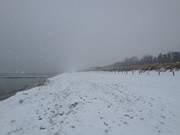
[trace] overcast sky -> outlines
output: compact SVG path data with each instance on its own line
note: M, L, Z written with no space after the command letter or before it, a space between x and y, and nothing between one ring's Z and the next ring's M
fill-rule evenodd
M66 66L67 68L73 68L76 66L89 66L110 64L112 63L134 55L140 57L149 54L156 55L161 52L165 53L169 51L180 51L180 0L0 0L0 72L14 72L18 71L33 72L49 72L60 71L62 66Z

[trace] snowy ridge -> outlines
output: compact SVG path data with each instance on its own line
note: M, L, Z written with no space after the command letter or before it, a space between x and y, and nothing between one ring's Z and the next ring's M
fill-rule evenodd
M50 79L50 83L45 86L34 88L28 91L19 92L14 96L4 101L0 102L0 135L107 135L117 135L121 134L126 135L176 135L180 134L180 107L179 103L180 91L180 87L179 83L180 77L180 72L176 72L174 77L170 72L163 73L159 76L157 72L144 73L140 75L137 72L133 74L121 74L123 73L116 74L108 72L85 72L83 73L66 73Z

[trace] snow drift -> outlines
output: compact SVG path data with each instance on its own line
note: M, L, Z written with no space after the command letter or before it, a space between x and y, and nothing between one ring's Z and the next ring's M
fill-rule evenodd
M176 135L180 134L180 104L179 106L180 98L180 87L179 83L180 79L180 72L176 72L175 76L168 72L163 73L159 76L157 72L144 73L139 75L139 73L129 74L121 74L123 73L116 74L108 72L83 72L81 73L66 73L50 79L50 81L47 85L34 88L30 90L17 93L16 95L6 100L0 102L0 135L105 135L103 134L112 135L162 135Z

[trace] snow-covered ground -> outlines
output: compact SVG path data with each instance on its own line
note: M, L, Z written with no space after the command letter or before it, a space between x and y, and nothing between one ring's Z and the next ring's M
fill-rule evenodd
M83 73L66 73L51 79L49 83L45 86L34 88L28 91L19 92L14 96L6 100L0 102L0 135L107 135L179 135L180 133L180 72L176 72L174 77L170 72L163 73L159 76L157 72L153 72L140 74L137 72L133 74L129 73L127 74L123 73L116 74L109 72L85 72Z

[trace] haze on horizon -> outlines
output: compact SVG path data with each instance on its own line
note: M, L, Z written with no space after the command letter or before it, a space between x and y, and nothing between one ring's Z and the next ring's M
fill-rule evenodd
M114 62L120 61L127 57L135 56L140 57L149 54L156 55L159 53L165 53L171 51L180 51L180 0L96 0L52 0L31 0L27 1L21 0L1 0L0 3L0 65L0 72L51 72L60 72L64 67L65 69L82 68L92 66L110 64Z

